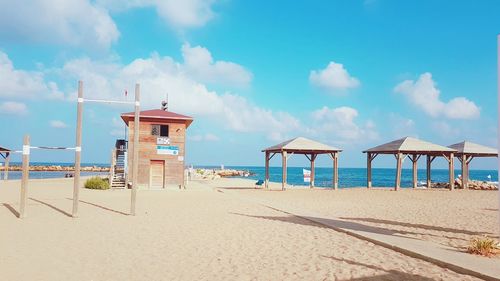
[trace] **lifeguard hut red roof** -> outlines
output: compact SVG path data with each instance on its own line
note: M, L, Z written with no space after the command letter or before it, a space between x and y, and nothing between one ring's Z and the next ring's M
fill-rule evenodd
M153 110L146 110L140 112L140 119L143 120L153 121L156 120L169 120L178 121L186 124L186 129L193 121L192 117L176 113L169 111L158 109ZM128 123L134 119L134 112L122 113L121 117L128 127Z

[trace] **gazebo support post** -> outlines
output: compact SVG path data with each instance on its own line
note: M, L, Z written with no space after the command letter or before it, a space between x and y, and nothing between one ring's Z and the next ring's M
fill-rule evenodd
M417 166L418 158L417 154L413 154L411 159L412 163L413 182L413 188L417 188L418 177L417 170Z
M398 152L396 155L397 165L396 177L395 188L396 191L400 189L401 176L402 162L402 157L403 159L402 153Z
M287 151L282 151L282 190L285 190L285 188L287 180Z
M10 154L8 151L6 154L5 162L4 179L4 180L8 180L9 168L10 158Z
M22 159L22 178L21 182L20 203L19 218L26 218L26 209L28 194L29 167L30 151L30 136L25 134L23 142Z
M427 184L427 188L430 189L431 187L431 166L432 160L431 155L427 155L426 157L427 159L426 164L426 168Z
M333 153L334 170L333 181L333 186L334 190L337 190L338 188L338 153Z
M367 187L368 189L372 187L371 170L372 158L371 153L368 152L367 155Z
M269 164L270 158L269 160L270 153L266 151L265 154L265 189L268 189L269 181Z
M466 158L465 154L462 154L460 158L461 163L462 181L462 187L464 190L468 189L468 183L467 166L467 156Z
M454 190L454 157L454 153L450 153L449 158L449 178L450 190Z
M311 163L310 167L311 171L310 178L310 188L314 188L315 184L315 160L317 155L315 154L311 154L310 163Z

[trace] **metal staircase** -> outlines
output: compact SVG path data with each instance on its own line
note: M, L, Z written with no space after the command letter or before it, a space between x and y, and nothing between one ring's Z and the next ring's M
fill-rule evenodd
M114 148L112 154L112 159L110 173L110 183L111 188L118 189L122 189L126 188L126 173L127 151L127 142L124 140L117 140Z

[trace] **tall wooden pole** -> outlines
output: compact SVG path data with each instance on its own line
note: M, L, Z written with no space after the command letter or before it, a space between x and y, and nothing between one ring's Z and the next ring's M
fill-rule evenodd
M110 170L110 177L109 181L111 187L113 180L115 172L116 158L117 149L115 148L113 148L111 153Z
M449 178L450 190L454 190L454 179L455 181L454 174L454 153L450 153L449 157Z
M270 160L269 159L270 153L266 151L265 154L265 188L268 189L269 181L269 164Z
M417 188L418 175L417 164L417 155L415 154L411 157L414 157L410 160L412 160L413 176L413 188Z
M395 190L399 190L400 188L401 175L402 163L402 155L401 153L397 153L396 155L397 165L396 177Z
M316 185L314 183L315 177L315 160L316 156L315 154L311 154L311 163L310 167L311 171L310 178L310 188L312 188Z
M131 196L131 205L130 214L134 216L136 215L136 204L138 177L139 148L140 144L139 143L139 138L140 116L140 85L136 83L135 90L135 104L134 127L133 150L133 174Z
M285 190L287 179L287 151L282 151L282 190Z
M19 218L26 218L26 209L28 193L28 187L29 169L30 147L30 139L29 135L25 135L23 140L22 161L22 177L21 184L20 205Z
M427 158L426 165L427 184L427 188L430 189L431 187L431 162L432 162L430 154L425 157Z
M338 188L338 152L335 152L333 156L334 157L333 162L334 160L334 190L337 190Z
M73 196L73 200L72 217L77 218L78 216L79 192L80 179L81 161L82 124L83 108L83 82L79 80L78 85L78 89L77 112L76 140L75 151L75 166L74 177Z
M371 171L372 161L372 157L371 153L368 152L367 155L367 188L371 188L372 186Z
M498 111L496 112L500 112L500 33L497 37L497 81L498 93L497 97L498 105ZM500 228L500 208L498 208L498 210L499 226ZM497 192L498 196L499 204L500 206L500 192ZM500 122L498 122L498 128L497 132L500 132ZM500 147L500 138L498 138L498 147ZM500 158L500 157L498 157L498 162L500 168ZM498 171L498 178L500 178L500 169ZM467 164L467 173L469 168ZM500 191L500 184L498 187Z
M10 158L10 154L8 151L6 154L5 162L4 179L4 180L8 180L9 170Z

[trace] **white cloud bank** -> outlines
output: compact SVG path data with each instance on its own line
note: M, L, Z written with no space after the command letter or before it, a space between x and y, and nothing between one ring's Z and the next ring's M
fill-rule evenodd
M361 84L357 78L351 76L345 68L343 64L338 63L331 61L325 69L317 70L311 70L309 78L310 83L318 87L323 88L327 90L333 91L338 90L345 90L358 87Z
M0 114L17 115L24 115L28 113L28 111L27 106L23 103L7 101L0 104Z
M63 98L63 93L59 91L59 90L55 82L45 82L43 73L36 71L28 71L15 69L12 62L6 54L0 51L0 98L13 98L17 99L34 98L44 98L59 99Z
M178 29L191 28L199 27L203 26L215 16L212 6L216 1L212 0L141 0L124 1L120 0L98 0L97 2L100 6L108 8L112 11L119 12L130 9L137 8L145 8L150 7L154 8L159 16L168 24Z
M61 0L34 0L27 3L24 1L0 1L0 35L11 40L40 43L52 43L76 46L82 46L102 48L107 48L119 38L119 32L114 22L106 10L100 7L91 1L85 0L75 0L71 1Z
M427 72L421 75L417 81L409 80L403 81L394 88L394 92L403 94L408 98L410 102L430 116L433 117L438 117L442 116L451 119L477 119L480 115L480 108L473 102L464 97L456 97L447 102L442 101L440 98L440 92L432 78L432 74Z

